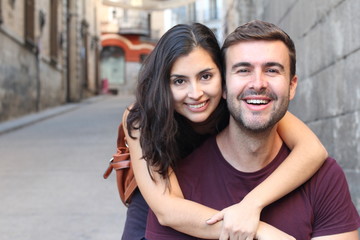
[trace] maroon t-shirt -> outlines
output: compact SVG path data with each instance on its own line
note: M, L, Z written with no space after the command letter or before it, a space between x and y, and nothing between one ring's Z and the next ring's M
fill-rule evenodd
M360 220L358 212L352 203L344 173L334 159L328 158L320 169L310 180L294 191L272 204L263 209L261 216L261 220L270 224L300 240L306 240L316 237L353 231L360 227ZM275 159L264 168L256 172L249 173L241 172L232 167L223 157L217 145L215 137L211 137L201 146L186 158L182 160L176 173L185 198L219 210L239 202L243 197L260 183L276 169L289 154L289 150L284 144ZM197 239L159 224L154 214L151 210L148 216L146 236L147 240L174 240Z

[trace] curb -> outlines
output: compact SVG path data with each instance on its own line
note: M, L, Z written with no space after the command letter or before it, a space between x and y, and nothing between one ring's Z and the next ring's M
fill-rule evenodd
M25 127L55 116L74 110L85 104L90 104L100 100L104 100L105 96L98 96L83 100L82 102L76 103L67 103L63 105L51 108L35 113L29 114L25 116L17 118L13 120L6 121L2 123L0 123L0 135L5 134L18 129Z

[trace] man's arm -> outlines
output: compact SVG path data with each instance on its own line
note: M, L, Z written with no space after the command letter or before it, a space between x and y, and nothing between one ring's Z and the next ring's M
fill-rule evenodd
M311 240L359 240L359 237L358 232L356 229L355 231L338 234L325 236L324 236L312 238Z
M318 173L314 175L314 181L312 181L311 188L313 189L312 200L314 203L314 211L313 240L359 240L358 231L360 224L360 217L351 199L350 193L344 172L340 166L334 159L329 158L318 172Z

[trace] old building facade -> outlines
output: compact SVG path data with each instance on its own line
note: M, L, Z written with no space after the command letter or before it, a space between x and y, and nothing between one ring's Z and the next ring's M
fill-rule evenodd
M45 0L14 0L8 1L0 0L0 114L0 122L12 119L72 101L79 101L84 98L96 94L99 90L99 74L97 60L99 56L99 41L98 10L100 1Z
M102 49L100 55L100 67L101 71L100 75L102 83L108 86L108 90L114 93L126 94L133 93L137 80L138 73L142 62L152 50L158 38L151 40L151 15L149 12L133 9L122 8L115 6L111 6L103 5L100 22L101 30L101 43Z

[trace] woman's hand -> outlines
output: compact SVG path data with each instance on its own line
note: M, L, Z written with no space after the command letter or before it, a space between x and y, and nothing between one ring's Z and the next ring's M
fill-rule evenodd
M239 203L224 209L218 213L214 215L208 220L207 219L207 224L213 224L219 221L223 220L222 228L219 240L244 240L242 239L251 240L255 238L257 229L258 229L260 216L261 208L256 207L251 203L246 202L246 198Z

